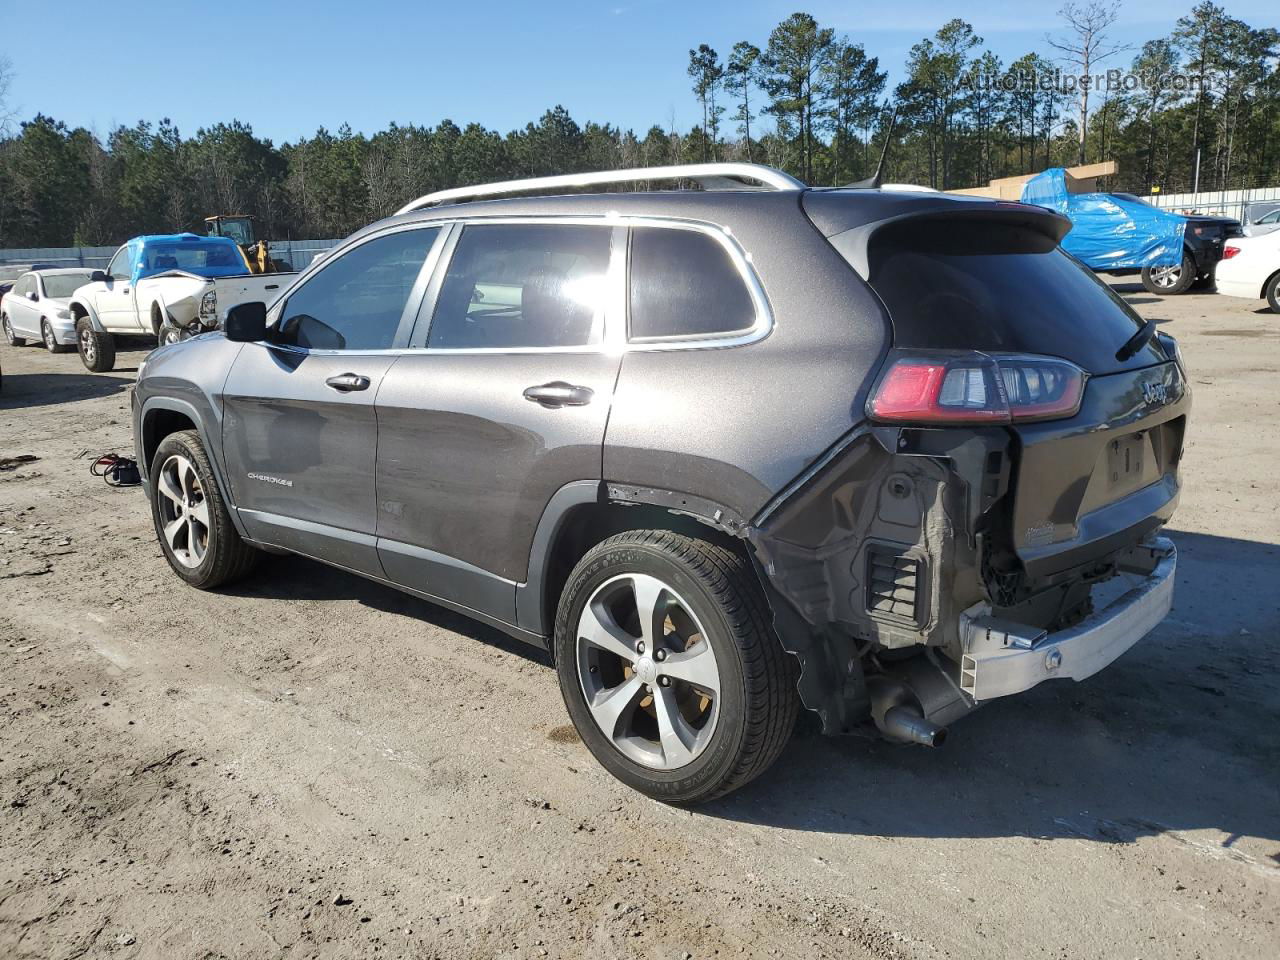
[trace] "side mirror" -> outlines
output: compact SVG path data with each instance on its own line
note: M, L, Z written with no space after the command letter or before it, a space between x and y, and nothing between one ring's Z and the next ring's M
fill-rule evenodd
M231 307L228 311L223 327L225 336L233 342L260 342L266 339L266 304L262 302L248 302Z
M107 282L109 278L108 274L100 270L96 270L91 273L89 280L91 282Z
M34 291L28 291L25 296L29 300L34 302L38 301L38 294Z

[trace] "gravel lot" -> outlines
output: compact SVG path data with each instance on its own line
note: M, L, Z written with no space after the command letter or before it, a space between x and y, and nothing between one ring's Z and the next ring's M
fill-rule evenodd
M81 451L131 450L127 392L142 351L124 352L114 375L87 375L76 356L1 347L0 458L38 457L0 471L0 953L3 958L512 957L864 957L1266 958L1280 955L1280 318L1249 302L1203 294L1161 300L1126 282L1122 294L1181 339L1196 394L1181 507L1172 527L1180 552L1178 595L1171 618L1110 669L1084 684L1056 682L973 715L939 752L802 733L766 779L697 812L672 810L624 790L598 767L569 728L553 674L540 654L444 610L305 560L271 558L252 581L213 595L182 587L160 556L142 495L90 478Z

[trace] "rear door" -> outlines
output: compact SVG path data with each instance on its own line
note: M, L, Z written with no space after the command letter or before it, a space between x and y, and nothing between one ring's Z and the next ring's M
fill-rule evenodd
M616 306L624 231L601 222L508 222L455 225L446 266L437 272L407 352L389 369L377 401L379 438L377 465L379 555L389 580L509 622L515 621L515 585L526 580L534 531L551 496L566 483L601 478L601 447L621 355L606 350L605 323Z
M27 273L18 278L11 290L5 297L5 311L16 335L38 339L41 335L39 328L39 304L29 297L33 293L38 296L35 273Z
M374 404L386 373L396 358L395 348L403 345L427 279L426 263L441 230L420 225L371 235L339 254L296 289L274 312L269 342L246 344L233 364L224 391L223 448L235 501L250 537L381 577L374 541L376 518L374 471L379 439Z

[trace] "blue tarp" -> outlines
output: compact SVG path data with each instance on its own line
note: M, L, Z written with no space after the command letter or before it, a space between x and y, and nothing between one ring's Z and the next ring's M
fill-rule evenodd
M132 282L136 284L142 278L177 269L208 278L245 275L250 272L238 245L228 237L203 237L190 233L171 235L146 235L133 238L127 242L131 267Z
M1068 217L1073 226L1060 245L1090 268L1098 271L1174 265L1181 264L1186 218L1118 195L1100 193L1072 194L1067 190L1065 170L1052 167L1033 178L1023 187L1022 202L1043 206Z

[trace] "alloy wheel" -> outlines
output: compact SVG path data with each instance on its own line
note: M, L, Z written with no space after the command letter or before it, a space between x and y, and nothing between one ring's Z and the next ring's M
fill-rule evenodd
M55 351L58 345L51 326L47 321L43 325L42 332L43 338L46 346L49 351Z
M4 316L2 322L4 335L7 343L10 345L14 345L15 339L10 322L7 316Z
M206 556L210 541L210 513L199 476L190 460L178 455L172 455L163 464L158 474L157 487L158 505L163 535L175 559L184 566L192 568L199 566Z
M91 329L86 325L81 328L78 335L80 349L87 365L92 365L96 360L96 340Z
M1152 268L1150 274L1153 282L1158 286L1166 288L1171 288L1177 285L1180 280L1182 271L1181 265L1169 267Z
M601 731L624 756L646 767L669 771L689 764L708 746L718 720L721 682L715 652L692 609L673 588L649 574L623 574L601 584L586 602L578 623L576 648L579 679L590 714Z

